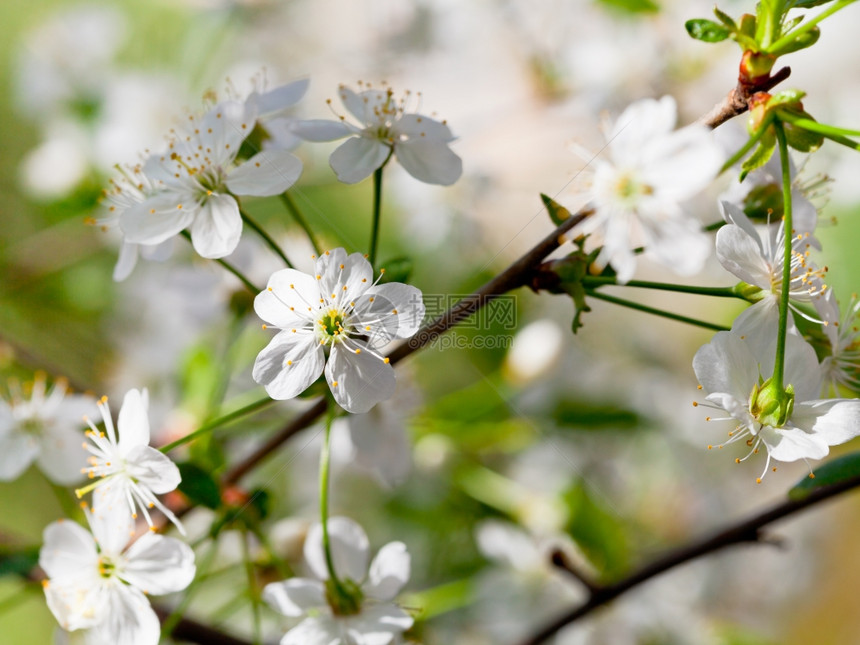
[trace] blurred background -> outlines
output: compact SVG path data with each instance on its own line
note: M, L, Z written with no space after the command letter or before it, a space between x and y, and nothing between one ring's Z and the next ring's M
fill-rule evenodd
M254 358L267 339L234 277L193 254L181 239L166 262L141 261L126 282L113 282L119 235L85 223L106 216L99 200L116 163L134 163L145 148L157 148L184 110L197 111L206 92L248 94L252 76L264 76L269 87L307 77L312 82L294 117L331 118L325 102L341 83L380 82L422 94L420 111L446 120L459 139L451 146L464 160L464 177L450 189L420 184L393 163L386 170L381 259L406 258L433 314L480 285L552 229L538 197L541 191L574 208L588 175L576 149L599 150L605 141L599 124L638 98L674 95L684 124L697 119L733 87L740 51L731 43L707 45L688 38L683 21L711 14L711 0L469 0L126 1L89 3L34 0L0 4L0 364L4 380L30 381L37 370L68 378L73 388L119 399L131 386L149 388L155 438L165 443L264 394L249 377ZM594 302L577 336L570 333L571 300L519 290L506 306L453 332L449 347L431 346L398 368L398 395L366 418L336 427L333 509L363 523L375 549L394 539L405 541L414 559L405 605L423 608L411 637L427 644L510 644L584 596L581 589L547 563L547 545L561 543L604 580L612 580L664 550L779 500L807 472L803 464L786 465L755 486L761 463L733 464L734 455L706 451L719 435L690 404L697 393L691 358L711 333ZM557 636L558 645L747 645L856 643L860 620L854 606L860 569L855 537L860 526L860 501L852 495L777 526L785 547L739 547L667 573ZM242 485L267 490L271 502L252 546L262 582L279 578L276 561L301 573L300 541L315 516L319 427L302 432ZM794 72L785 86L807 90L806 109L821 121L857 128L860 76L856 9L825 22L817 46L784 59ZM326 246L366 252L371 213L371 184L338 185L326 161L335 144L306 144L296 149L306 168L292 195ZM831 176L820 232L830 284L843 299L856 290L860 157L827 144L800 172ZM0 483L0 548L4 554L39 546L43 527L64 514L70 498L33 468L15 482ZM239 635L250 634L251 613L238 532L224 531L211 561L213 579L194 593L187 614ZM186 449L182 457L217 475L308 404L300 400L279 404ZM0 644L51 643L55 626L39 587L10 574L0 577ZM312 251L279 200L259 199L246 206L307 270ZM630 295L699 318L729 324L740 308L697 296ZM260 285L280 264L248 235L230 259ZM715 200L733 178L725 176L690 209L705 224L720 219ZM730 285L733 280L715 261L692 284ZM728 150L741 140L743 123L738 119L718 131ZM290 623L265 609L265 633L274 641ZM197 535L205 534L212 515L197 510L187 518ZM718 5L732 15L753 11L752 3L725 0ZM640 262L642 278L671 281L659 268Z

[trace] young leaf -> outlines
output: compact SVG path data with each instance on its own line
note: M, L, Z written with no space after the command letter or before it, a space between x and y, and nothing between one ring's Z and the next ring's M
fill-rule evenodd
M716 7L714 7L714 13L719 20L731 31L737 31L737 26L733 18L732 18L727 14Z
M540 196L554 225L559 226L572 215L569 210L560 205L551 198L545 194L541 193Z
M816 469L814 478L806 477L797 483L788 493L789 499L797 501L804 499L817 488L832 485L860 475L860 452L854 452L831 460Z
M776 148L776 137L770 134L765 134L760 141L752 155L746 159L742 165L742 170L739 177L739 181L743 181L749 172L753 171L767 163L773 154Z
M0 552L0 577L11 575L17 575L23 577L27 577L30 572L35 568L38 563L39 557L39 547L24 547L22 548L9 549L3 548Z
M685 27L689 35L694 39L712 43L722 41L726 39L731 35L732 31L725 26L716 22L706 19L692 19L685 22Z
M790 8L810 8L826 4L834 0L795 0L790 3Z
M820 36L820 31L818 27L814 27L801 34L790 43L772 52L775 55L783 55L801 50L809 47L816 43Z
M652 0L597 0L602 4L612 8L619 9L631 13L655 13L659 11L659 5Z
M182 478L178 488L192 503L215 510L221 506L221 496L219 487L212 476L201 467L192 462L186 462L177 464Z

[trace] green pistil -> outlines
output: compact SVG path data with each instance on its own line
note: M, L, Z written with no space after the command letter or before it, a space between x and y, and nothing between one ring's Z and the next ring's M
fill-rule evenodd
M44 429L44 424L39 418L29 418L20 422L19 429L25 434L33 436L41 435Z
M343 326L344 316L335 310L331 310L318 321L325 334L333 340L344 334L344 330Z
M99 560L99 566L98 564L99 574L104 578L108 578L112 577L116 569L116 565L107 558L102 556Z

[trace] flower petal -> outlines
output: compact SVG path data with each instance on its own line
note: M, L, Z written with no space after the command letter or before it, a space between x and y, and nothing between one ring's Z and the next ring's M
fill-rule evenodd
M364 636L364 641L369 645L386 645L394 642L390 635L399 634L411 628L414 622L413 618L403 610L395 605L387 603L363 607L361 612L353 617L347 618L347 629L352 633L356 632Z
M813 433L829 445L839 445L860 435L860 400L854 399L831 399L802 402L796 405L791 417L791 423L808 432Z
M373 286L359 298L355 300L355 315L359 328L371 327L367 332L370 337L369 346L380 348L394 338L409 338L417 332L424 318L425 310L421 291L413 286L400 283L387 283Z
M117 422L119 434L118 446L121 454L125 455L133 448L137 446L148 446L150 441L150 428L148 416L148 397L146 390L142 392L136 389L131 389L126 393L119 413Z
M325 595L324 585L320 581L301 578L292 578L281 582L271 583L264 588L262 598L274 609L285 616L298 617L307 613L311 610L328 607Z
M140 245L123 240L121 243L116 265L115 265L112 277L115 282L121 282L128 278L136 265L139 253L138 252Z
M331 351L328 363L325 368L325 376L336 402L345 410L352 413L365 413L378 403L389 398L394 394L396 383L393 367L369 351L357 351L337 344Z
M608 144L613 158L636 159L652 140L661 138L671 132L677 120L677 107L674 99L670 96L665 96L660 99L645 99L637 101L628 106L616 119L612 130L608 136Z
M53 423L46 425L39 440L39 453L36 459L40 469L53 482L64 485L69 485L79 482L83 477L82 471L87 465L86 461L88 454L81 446L85 436L81 428L83 423L78 416L77 423L70 423L63 420L55 419Z
M758 237L754 238L738 226L729 224L720 228L716 237L716 256L724 268L743 281L769 291L771 287L771 272L770 268L762 256L761 243Z
M297 136L305 140L315 142L323 142L337 140L355 134L355 129L344 123L339 121L335 121L319 119L312 119L308 120L300 120L295 122L290 125L290 131Z
M358 523L347 517L331 517L328 521L328 526L332 557L337 575L340 579L348 578L357 583L361 583L366 578L369 556L369 543L366 533ZM322 541L322 524L316 523L311 528L305 540L304 555L308 565L316 577L326 581L329 577Z
M323 295L333 300L337 298L356 299L372 284L373 276L373 270L367 259L361 253L354 253L347 255L344 248L340 247L321 254L315 264L316 274L320 276L320 289Z
M390 152L391 148L377 140L363 137L352 137L339 146L330 156L330 164L337 176L338 180L349 184L356 183L368 177L385 162Z
M0 431L0 481L11 481L19 477L39 455L39 444L33 437L10 427L4 431ZM80 479L80 470L76 476Z
M232 193L239 195L264 196L270 196L282 193L294 184L302 173L302 161L289 151L280 149L269 149L258 153L230 172L225 183Z
M99 506L98 497L94 497L94 504L85 514L96 542L101 553L114 557L118 556L124 549L134 534L134 521L129 507L123 495L118 504L105 505ZM121 493L124 482L120 480L115 483L111 482L110 489ZM103 486L96 491L100 493L107 487Z
M283 269L273 273L268 282L267 289L256 296L254 303L254 310L260 318L270 324L281 329L288 329L304 326L309 316L308 307L317 305L320 298L320 288L316 279L308 274L292 269Z
M238 244L242 231L242 222L238 206L234 198L225 194L213 193L200 208L191 226L191 236L193 245L198 254L205 258L217 259L228 255L233 252Z
M426 183L446 186L451 185L459 179L462 173L462 161L460 157L450 150L447 143L423 139L411 139L406 141L396 142L394 148L397 159L406 171L415 178Z
M177 234L192 223L196 210L194 197L189 194L171 192L160 193L142 202L131 207L120 216L120 227L127 242L142 244L158 244Z
M124 585L115 585L106 596L108 600L104 620L97 624L93 630L97 635L98 643L130 645L157 645L160 638L160 622L143 593L135 588Z
M717 332L711 341L699 349L693 359L693 366L697 379L706 392L731 394L736 400L747 400L753 385L758 382L759 372L758 365L751 353L749 345L737 335L732 332Z
M279 645L342 645L340 626L335 618L327 616L320 616L306 619L288 631L281 641Z
M791 462L803 459L820 459L828 455L829 449L825 440L821 437L796 428L784 428L780 429L766 428L760 433L767 446L770 457L779 461Z
M399 541L390 543L381 548L371 564L367 583L362 588L366 595L382 601L390 601L396 596L409 580L411 569L411 559L405 544Z
M276 335L258 355L253 368L252 375L255 381L264 386L267 392L272 399L283 400L293 398L309 387L320 375L323 371L325 360L323 351L312 331L299 329L295 333L289 330L285 330Z
M137 482L157 494L163 494L176 489L181 480L180 472L171 459L157 449L144 445L138 445L130 450L125 457L127 474Z
M255 105L258 118L264 118L273 116L280 112L293 106L306 94L311 79L305 78L275 88L263 93L253 92L247 100Z
M422 137L431 141L439 141L447 143L455 139L449 127L445 124L429 117L419 114L409 113L411 114L404 114L401 118L397 120L394 127L397 133L411 137Z
M73 579L95 571L98 565L98 555L94 538L89 532L75 522L67 520L60 520L48 525L43 532L43 545L39 554L39 565L45 572L49 578L69 578Z
M186 588L193 579L196 571L194 551L188 545L177 539L149 532L140 537L125 553L118 574L125 581L148 595L158 595L176 592Z

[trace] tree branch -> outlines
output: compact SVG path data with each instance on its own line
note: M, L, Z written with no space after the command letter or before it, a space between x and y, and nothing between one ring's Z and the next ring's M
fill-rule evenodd
M750 84L739 81L736 87L729 92L725 98L697 121L713 129L748 110L748 103L753 94L757 92L768 91L789 77L791 71L789 67L783 67L775 74L755 84Z
M538 645L566 626L577 621L631 589L677 566L733 545L745 543L772 544L773 540L761 531L763 527L847 491L860 487L860 474L838 483L816 489L803 499L786 501L756 515L711 535L678 548L655 560L625 578L614 583L593 587L588 600L583 604L549 623L519 645Z
M172 638L178 641L194 643L201 645L252 645L248 641L237 638L191 619L182 618L171 632ZM170 613L157 605L153 607L162 622Z

